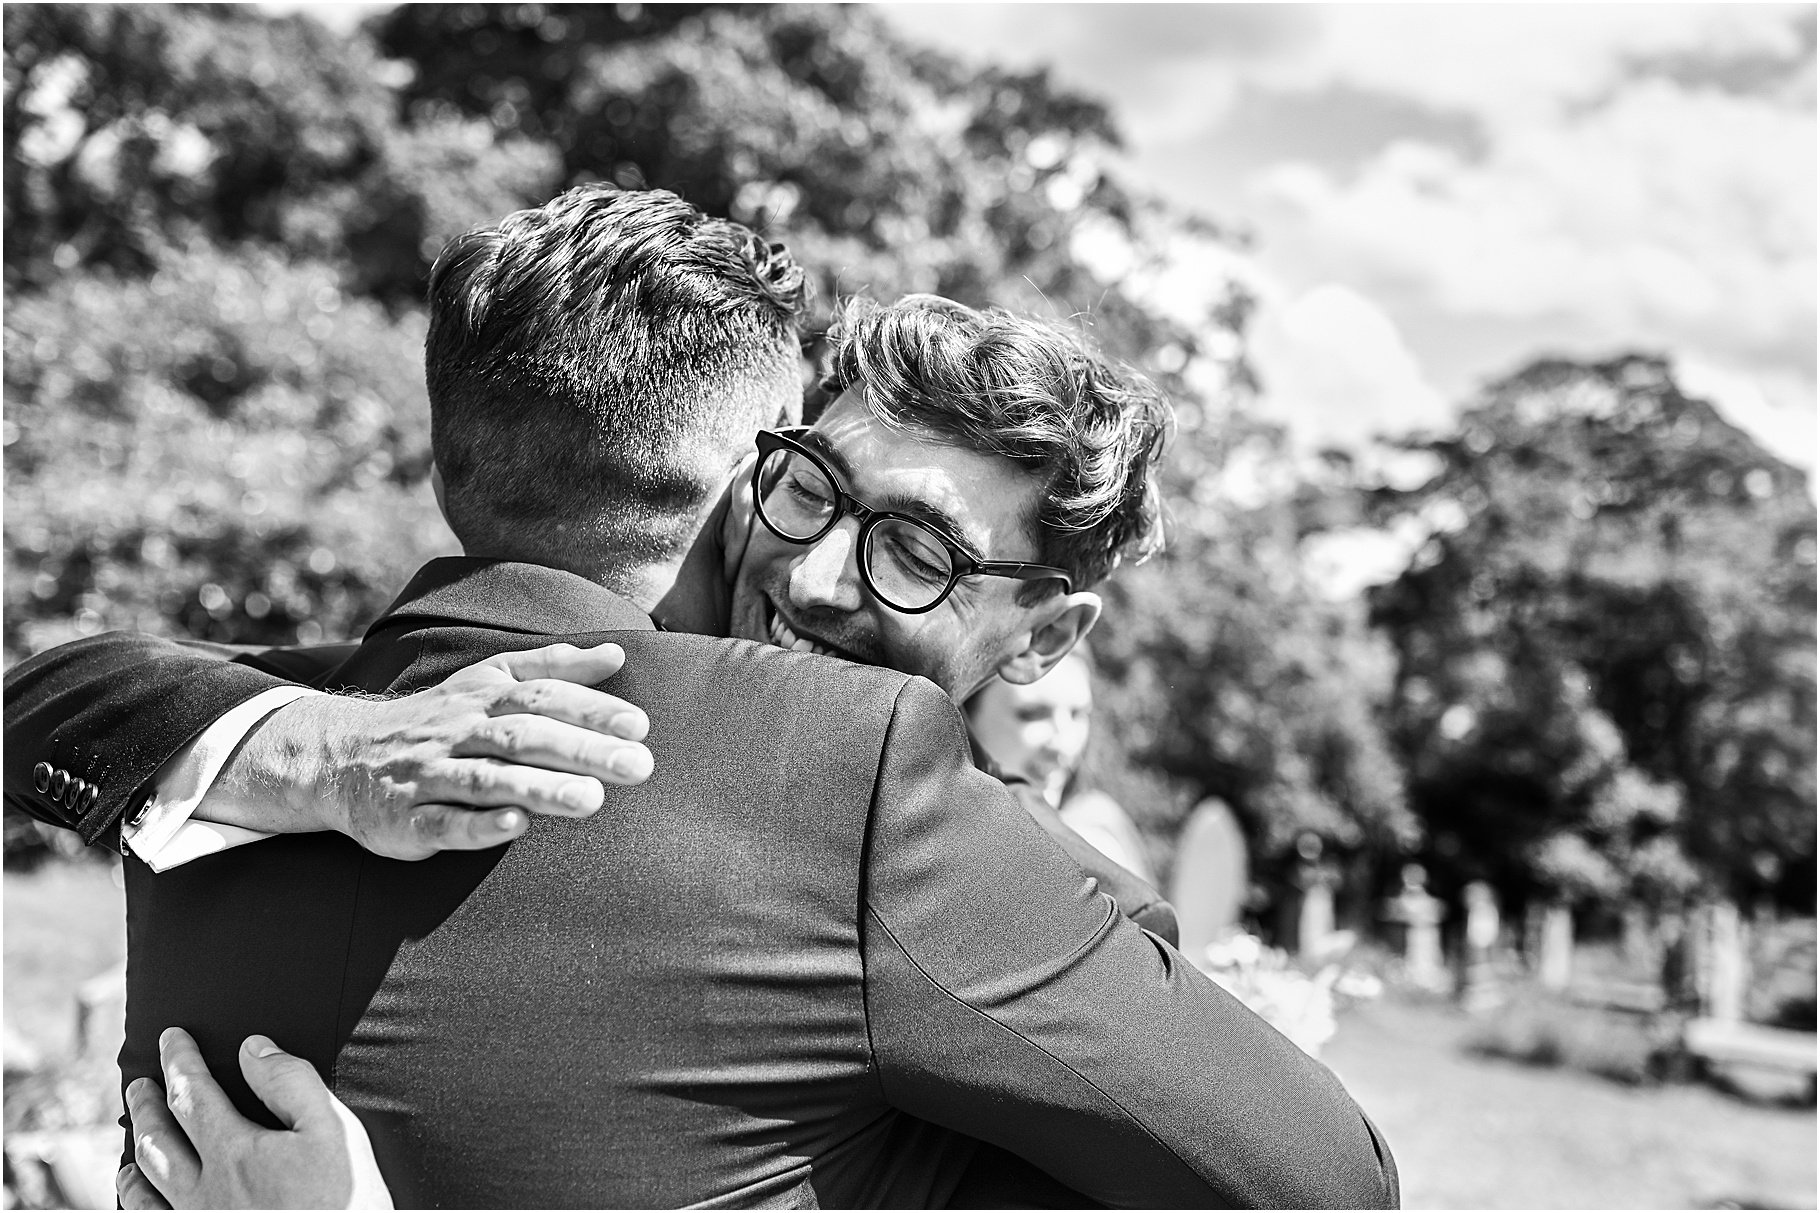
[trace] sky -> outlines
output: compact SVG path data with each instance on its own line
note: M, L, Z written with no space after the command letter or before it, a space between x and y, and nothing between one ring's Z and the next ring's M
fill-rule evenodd
M1681 381L1782 457L1809 470L1815 465L1815 59L1812 5L1114 5L878 4L904 33L970 60L1052 69L1055 80L1107 101L1124 137L1127 178L1252 238L1244 256L1184 273L1240 273L1262 300L1249 336L1265 391L1258 404L1308 446L1359 444L1373 435L1443 425L1478 386L1547 352L1589 357L1636 349L1670 354Z

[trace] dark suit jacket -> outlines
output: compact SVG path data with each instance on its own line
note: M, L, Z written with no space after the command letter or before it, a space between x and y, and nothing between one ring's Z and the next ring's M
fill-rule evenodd
M260 1030L313 1061L368 1125L400 1205L940 1204L953 1198L982 1141L1022 1157L1092 1199L1135 1205L1367 1206L1395 1201L1394 1166L1364 1118L1331 1075L1116 910L998 785L971 766L958 713L924 680L743 642L660 634L631 606L579 578L533 566L453 559L427 565L342 670L343 682L376 692L415 690L491 653L566 639L622 643L630 660L612 688L651 713L656 772L642 789L609 788L607 807L586 821L540 819L511 847L399 864L329 834L272 839L154 876L129 857L128 1040L121 1059L125 1079L156 1074L156 1033L171 1023L190 1028L244 1112L264 1116L239 1080L233 1052L242 1036ZM71 735L62 752L105 763Z

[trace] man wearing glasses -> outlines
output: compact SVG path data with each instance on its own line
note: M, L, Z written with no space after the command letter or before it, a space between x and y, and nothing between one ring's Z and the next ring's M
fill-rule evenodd
M1325 1071L1115 910L994 782L972 768L952 703L992 679L1040 677L1094 623L1100 604L1087 589L1150 533L1149 470L1164 413L1154 395L1049 330L927 299L849 314L831 376L839 395L813 429L766 436L753 492L756 517L731 593L736 633L811 653L652 633L637 609L684 566L638 559L595 567L594 529L534 518L501 485L532 493L675 505L674 480L549 475L543 462L646 440L658 454L729 467L742 443L712 418L674 436L616 429L619 395L597 419L610 438L567 451L526 427L570 423L551 360L594 360L562 383L638 380L620 364L655 343L588 330L504 344L491 319L567 302L546 283L604 283L611 322L664 329L663 276L699 264L699 218L581 191L452 245L433 274L429 369L445 510L470 555L426 566L341 671L338 681L369 690L412 690L478 656L604 625L629 656L616 689L651 710L655 767L643 789L605 789L605 812L519 831L515 845L399 865L324 833L272 839L154 876L129 862L133 963L144 997L129 1002L128 1076L157 1073L153 1033L169 1022L198 1028L204 1055L230 1086L238 1038L261 1029L317 1066L365 1121L400 1199L434 1204L921 1204L1017 1198L978 1180L1029 1163L1094 1200L1125 1204L1375 1205L1396 1200L1394 1168L1360 1112ZM764 309L788 263L739 244L727 313ZM464 393L483 389L496 440L478 442L456 415ZM477 380L441 335L466 323L487 375ZM734 417L753 397L729 379L712 396ZM606 535L645 515L625 501L598 520ZM69 749L106 752L107 720ZM296 1142L272 1132L255 1151L270 1160ZM195 1132L193 1092L173 1092L173 1106ZM134 1084L132 1113L157 1116L145 1084ZM701 483L687 509L706 509L714 485ZM649 370L677 376L701 371L661 360ZM242 1113L258 1112L244 1082L234 1092ZM223 1138L199 1134L205 1161Z

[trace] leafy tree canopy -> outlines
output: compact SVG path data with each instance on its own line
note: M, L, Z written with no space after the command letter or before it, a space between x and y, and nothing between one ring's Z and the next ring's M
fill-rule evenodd
M1416 490L1371 492L1365 510L1380 521L1415 513L1437 528L1406 574L1373 595L1372 614L1398 650L1392 728L1439 858L1464 872L1577 896L1623 892L1655 898L1679 895L1696 883L1693 868L1672 861L1661 840L1674 839L1708 885L1738 895L1768 893L1811 902L1814 870L1815 513L1805 478L1676 385L1664 359L1633 354L1598 363L1544 359L1491 386L1452 434L1409 445L1434 457L1437 473Z

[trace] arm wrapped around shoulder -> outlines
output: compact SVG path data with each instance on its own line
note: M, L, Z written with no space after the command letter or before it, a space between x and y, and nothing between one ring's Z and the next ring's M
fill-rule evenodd
M1399 1198L1394 1164L1371 1125L1333 1074L1186 962L1182 955L1120 915L999 784L972 767L958 713L933 686L912 678L901 694L881 759L872 817L865 895L866 1010L881 1088L894 1107L1009 1150L1088 1199L1117 1207L1360 1208L1394 1206Z
M1100 851L1064 822L1058 812L1028 782L1012 781L1005 784L1023 808L1068 854L1085 873L1097 881L1101 890L1113 898L1124 915L1174 946L1180 946L1179 930L1173 906L1147 882Z

